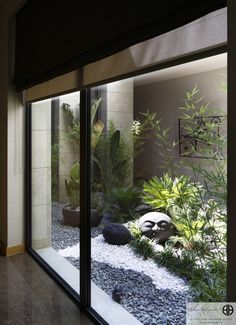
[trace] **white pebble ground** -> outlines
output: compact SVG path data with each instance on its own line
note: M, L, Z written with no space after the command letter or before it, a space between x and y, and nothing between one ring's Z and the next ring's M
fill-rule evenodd
M161 289L168 289L172 291L189 291L189 288L185 281L179 277L169 272L166 268L158 266L155 262L150 259L146 260L140 257L134 253L132 248L128 245L121 246L111 245L106 243L102 235L96 237L91 239L92 255L92 259L98 262L105 263L113 267L128 270L132 270L138 272L143 273L151 278L156 288ZM67 248L59 250L59 254L65 257L79 258L79 242L78 244Z

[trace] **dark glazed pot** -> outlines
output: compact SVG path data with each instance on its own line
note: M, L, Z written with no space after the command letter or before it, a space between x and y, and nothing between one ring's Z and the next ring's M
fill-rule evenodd
M63 207L62 211L64 222L65 225L78 226L80 226L80 211L77 207L77 209L72 209L69 207Z
M75 209L71 209L71 208L67 206L68 207L63 207L62 212L65 226L66 225L77 226L79 227L80 225L80 210L79 208ZM100 215L99 214L97 209L93 209L92 207L91 212L91 227L96 227L100 224L102 216Z

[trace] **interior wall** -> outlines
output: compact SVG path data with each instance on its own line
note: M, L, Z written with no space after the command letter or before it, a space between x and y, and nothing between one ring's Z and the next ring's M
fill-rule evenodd
M205 96L204 103L210 103L210 107L220 108L224 114L227 114L227 93L221 89L221 83L223 82L227 83L227 68L215 70L179 78L150 83L134 87L134 119L140 119L139 112L147 112L148 109L151 112L156 112L159 119L161 119L161 127L166 128L172 126L170 130L170 142L178 141L179 137L178 118L181 117L182 111L178 109L180 107L184 105L183 99L185 98L186 91L191 91L196 84L200 90L200 96ZM139 157L136 162L135 166L137 170L142 172L141 175L148 178L154 175L161 176L164 170L160 168L163 159L160 154L160 150L158 146L154 144L148 144L144 146L144 151ZM175 155L176 162L179 160L179 148L176 146Z
M15 13L25 1L21 0L1 1L0 8L0 42L1 46L0 57L0 144L1 151L0 168L0 237L1 249L3 253L8 254L8 248L17 246L15 252L23 249L25 221L24 206L24 134L25 130L24 125L24 120L23 99L21 93L16 93L11 85L13 76L14 50L14 22L13 18Z
M0 158L0 239L2 248L3 250L7 243L7 190L7 163L6 159L4 159L7 155L7 143L6 139L7 129L7 110L2 108L7 107L7 95L6 97L7 89L7 84L3 82L6 77L7 79L8 72L6 67L3 63L5 58L8 54L5 47L3 47L0 52L0 68L1 72L0 77L0 149L1 147ZM4 23L4 13L3 6L4 5L0 4L0 40L1 44L6 43L8 44L6 37L7 31L7 27Z

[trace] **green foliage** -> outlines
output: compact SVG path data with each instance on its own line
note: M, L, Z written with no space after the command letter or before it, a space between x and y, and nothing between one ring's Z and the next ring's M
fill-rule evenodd
M183 116L186 121L185 127L185 131L194 136L203 145L196 148L193 145L190 150L192 155L197 154L196 150L204 157L209 158L197 163L192 157L182 159L181 164L189 168L192 172L194 178L202 181L207 191L209 197L221 202L226 208L227 190L227 161L226 159L227 143L225 124L226 117L222 116L220 120L217 118L209 118L209 116L213 116L222 115L219 109L214 109L209 107L209 104L203 104L203 97L198 98L197 95L200 91L195 87L191 92L187 92L187 95L184 101L185 105L181 109L183 112ZM220 135L218 132L219 127L221 127L222 131ZM201 123L195 123L200 119Z
M137 122L133 127L134 137L138 152L152 138L152 142L156 144L161 152L163 166L167 172L161 178L155 177L144 184L144 201L157 210L163 210L169 214L176 229L176 234L166 241L164 251L156 252L150 248L152 242L144 240L135 227L130 226L134 239L131 245L140 253L153 258L161 265L188 279L194 291L196 301L226 301L226 256L227 188L226 157L227 141L224 129L225 119L211 118L222 114L219 109L215 109L204 103L204 97L199 96L199 89L195 87L190 91L186 92L186 97L184 101L184 105L181 109L185 132L197 140L201 144L197 147L191 146L186 157L176 159L176 150L180 143L170 141L170 128L162 129L156 114L148 112L142 115L142 120ZM192 157L199 154L208 159L196 159ZM182 176L185 169L189 177ZM224 131L219 135L219 126Z
M183 116L186 120L186 131L191 134L195 134L196 138L205 144L199 149L202 155L208 159L197 161L192 158L183 158L180 164L191 170L193 179L195 184L200 181L203 185L201 190L198 189L199 194L197 204L185 204L185 208L176 207L172 214L178 222L183 224L186 220L191 224L192 242L197 233L198 238L201 243L202 251L201 250L203 260L207 256L211 259L218 259L225 262L226 248L227 198L227 186L226 157L227 141L225 133L222 135L218 133L219 124L219 120L215 119L208 119L209 116L215 116L219 115L219 110L210 108L208 104L203 104L203 97L198 97L199 91L196 86L192 91L186 93L185 104L181 109L183 112ZM201 119L201 123L196 125L196 117ZM200 227L194 231L194 224ZM211 245L214 249L205 249ZM192 148L193 153L196 148ZM202 196L203 190L205 194ZM196 224L197 220L200 223Z
M155 177L151 178L149 181L144 183L143 190L143 199L145 203L150 205L153 208L159 210L159 209L168 212L170 207L174 205L181 206L187 201L195 201L196 196L198 192L196 189L195 184L191 183L190 178L186 176L175 177L173 180L167 172L161 178Z
M112 134L110 141L110 159L113 161L118 150L120 143L120 132L121 131L117 130Z
M166 267L171 271L186 279L192 288L194 301L209 302L220 302L226 300L226 263L217 258L213 258L203 264L199 263L199 257L194 250L182 248L175 248L169 241L163 250L159 251L155 251L155 241L142 236L136 222L130 222L128 225L134 239L129 244L134 248L135 252L145 258L152 258L158 265Z
M129 185L131 181L130 175L132 175L131 169L132 167L132 153L131 146L129 140L126 136L125 132L120 133L120 130L116 129L110 121L110 125L108 131L103 133L100 137L96 147L92 156L93 161L97 164L100 175L98 175L97 179L101 187L100 189L105 193L108 193L114 189L120 187Z
M175 237L171 237L169 241L174 244L179 243L185 248L197 252L199 261L211 258L214 259L217 255L217 259L224 261L226 252L226 223L225 219L226 215L226 211L222 209L221 205L215 201L209 200L203 204L199 201L194 205L187 203L180 207L176 205L171 207L170 212L173 224L177 230L177 234Z
M75 147L75 151L79 151L80 143L80 107L78 104L74 109L68 104L64 103L63 106L64 110L68 113L69 123L70 124L65 135L66 138L72 142ZM78 207L79 203L79 197L80 175L80 169L79 162L76 162L72 167L70 173L69 177L70 177L69 181L65 180L66 191L70 206L74 209ZM100 120L95 122L95 118L96 114L101 102L101 97L92 103L91 110L91 148L93 153L101 136L104 128L104 124Z
M76 162L72 167L70 171L69 178L69 180L65 180L66 192L67 196L69 200L69 204L72 209L76 209L79 205L80 199L80 166L78 162Z
M51 149L51 184L52 198L52 202L58 201L59 199L59 181L58 177L59 159L59 144L52 144Z
M169 132L172 127L165 128L161 127L161 120L158 119L157 113L151 113L148 109L146 113L139 113L141 119L133 121L133 125L131 129L133 136L133 146L134 158L141 154L145 150L146 144L150 143L156 145L158 149L158 154L163 157L162 165L157 167L163 168L171 175L172 175L178 165L176 165L176 152L175 148L179 145L176 141L172 142L170 141ZM155 147L154 145L153 151Z
M93 104L91 108L91 147L92 151L94 151L96 147L104 129L104 125L102 121L100 120L99 120L95 122L95 118L96 114L101 102L101 98L98 98Z
M138 226L137 222L133 221L132 221L128 223L128 227L130 230L132 234L133 238L138 240L141 239L142 235L142 233L139 227Z
M74 108L72 108L69 104L65 103L64 102L62 107L66 110L64 111L68 113L69 121L69 126L65 135L67 139L68 139L75 145L77 150L79 150L80 140L80 106L78 105ZM102 121L95 121L96 114L101 102L101 98L97 98L99 99L95 100L91 107L91 146L92 150L94 150L103 131L104 127L104 125Z
M130 229L133 239L130 243L130 244L134 249L135 252L140 255L144 258L147 259L147 258L151 258L154 256L154 252L153 248L152 241L146 237L142 236L142 234L137 224L137 222L131 222L129 223L128 224L128 228Z
M207 264L203 270L196 270L193 277L191 278L190 283L195 289L195 301L202 302L219 302L226 301L226 284L227 272L226 263L223 262L217 259L213 259L211 262Z
M139 201L140 193L137 188L130 186L126 186L128 187L122 187L116 188L107 193L105 200L106 200L107 211L108 211L115 217L118 222L126 222L135 218L136 217L135 210L136 207Z
M69 140L76 146L77 150L79 149L80 141L80 120L79 118L80 108L78 104L75 108L72 108L69 104L65 103L63 103L62 106L64 110L67 114L68 118L68 123L69 125L65 134L65 137Z

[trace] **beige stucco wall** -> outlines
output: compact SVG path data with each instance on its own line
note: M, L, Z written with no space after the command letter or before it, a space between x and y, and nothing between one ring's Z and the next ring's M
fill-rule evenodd
M1 155L0 160L0 238L2 245L7 246L7 158L6 160L7 152L7 104L8 82L7 84L8 76L8 70L6 65L4 65L4 59L8 59L8 53L7 48L3 47L0 52L0 72L1 70L0 79L0 146L1 150L0 155ZM1 44L8 44L8 32L6 22L4 22L4 9L1 3L0 6L0 40Z
M102 92L102 100L106 102L106 106L107 122L112 121L117 129L122 130L126 129L126 128L131 126L133 119L133 79L127 79L107 84L106 90Z
M179 135L178 120L182 112L177 108L183 106L186 91L190 91L197 85L202 96L206 96L204 100L206 103L210 102L210 107L220 108L223 112L227 113L227 92L220 90L221 84L223 82L227 83L227 72L226 68L215 70L187 76L179 78L160 81L134 87L134 117L138 118L138 112L146 112L148 108L150 112L156 112L159 119L161 119L161 125L165 128L172 126L170 133L170 142L178 141ZM162 158L159 153L160 149L157 145L149 144L144 147L145 150L137 160L136 164L137 170L145 170L144 175L146 178L154 175L162 176L163 170L159 168L162 164ZM179 159L178 146L177 148L176 146L175 155L176 163Z
M13 18L15 13L25 1L19 0L10 0L6 1L2 1L0 5L0 42L1 46L0 55L0 143L1 152L0 165L0 240L3 251L8 247L20 245L24 243L25 235L24 231L25 227L24 198L24 135L25 133L23 99L22 94L17 94L12 86L14 55L14 23Z

